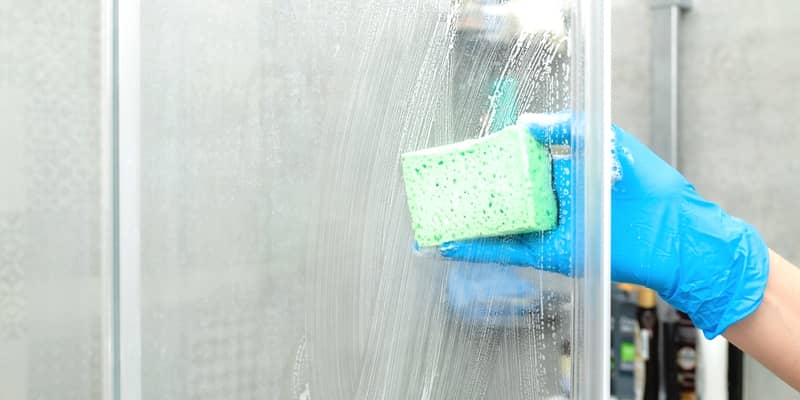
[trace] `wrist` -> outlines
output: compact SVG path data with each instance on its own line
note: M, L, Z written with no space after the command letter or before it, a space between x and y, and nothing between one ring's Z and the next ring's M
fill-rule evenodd
M746 317L732 325L724 332L725 336L738 347L756 359L796 389L800 391L800 371L797 367L797 360L800 360L800 346L795 345L800 334L800 305L797 288L800 287L800 270L771 250L768 282L763 294L763 300L756 310Z

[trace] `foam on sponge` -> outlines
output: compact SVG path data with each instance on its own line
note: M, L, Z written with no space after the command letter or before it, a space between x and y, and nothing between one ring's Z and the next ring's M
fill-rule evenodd
M514 234L552 229L557 224L557 207L551 179L551 161L548 149L536 140L523 128L512 126L482 138L403 154L401 158L403 176L415 239L421 247L435 246L450 241Z

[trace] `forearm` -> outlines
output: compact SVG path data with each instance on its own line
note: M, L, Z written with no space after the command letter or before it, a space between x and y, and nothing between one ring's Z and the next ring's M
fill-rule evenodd
M725 331L724 336L746 353L756 359L790 385L800 392L800 270L776 253L770 250L770 267L769 276L762 303L750 316L732 325Z

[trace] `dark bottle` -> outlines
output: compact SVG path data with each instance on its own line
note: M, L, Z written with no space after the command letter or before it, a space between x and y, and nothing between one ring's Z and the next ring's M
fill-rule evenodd
M637 318L639 326L639 353L644 363L644 386L641 392L641 399L646 400L659 400L659 379L658 336L658 321L656 309L656 295L654 291L642 287L639 291L637 314Z

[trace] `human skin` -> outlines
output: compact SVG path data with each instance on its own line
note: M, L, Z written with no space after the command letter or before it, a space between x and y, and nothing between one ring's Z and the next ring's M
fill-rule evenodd
M752 314L729 327L723 334L732 343L757 360L796 390L800 391L800 270L770 249L770 271L762 303Z

